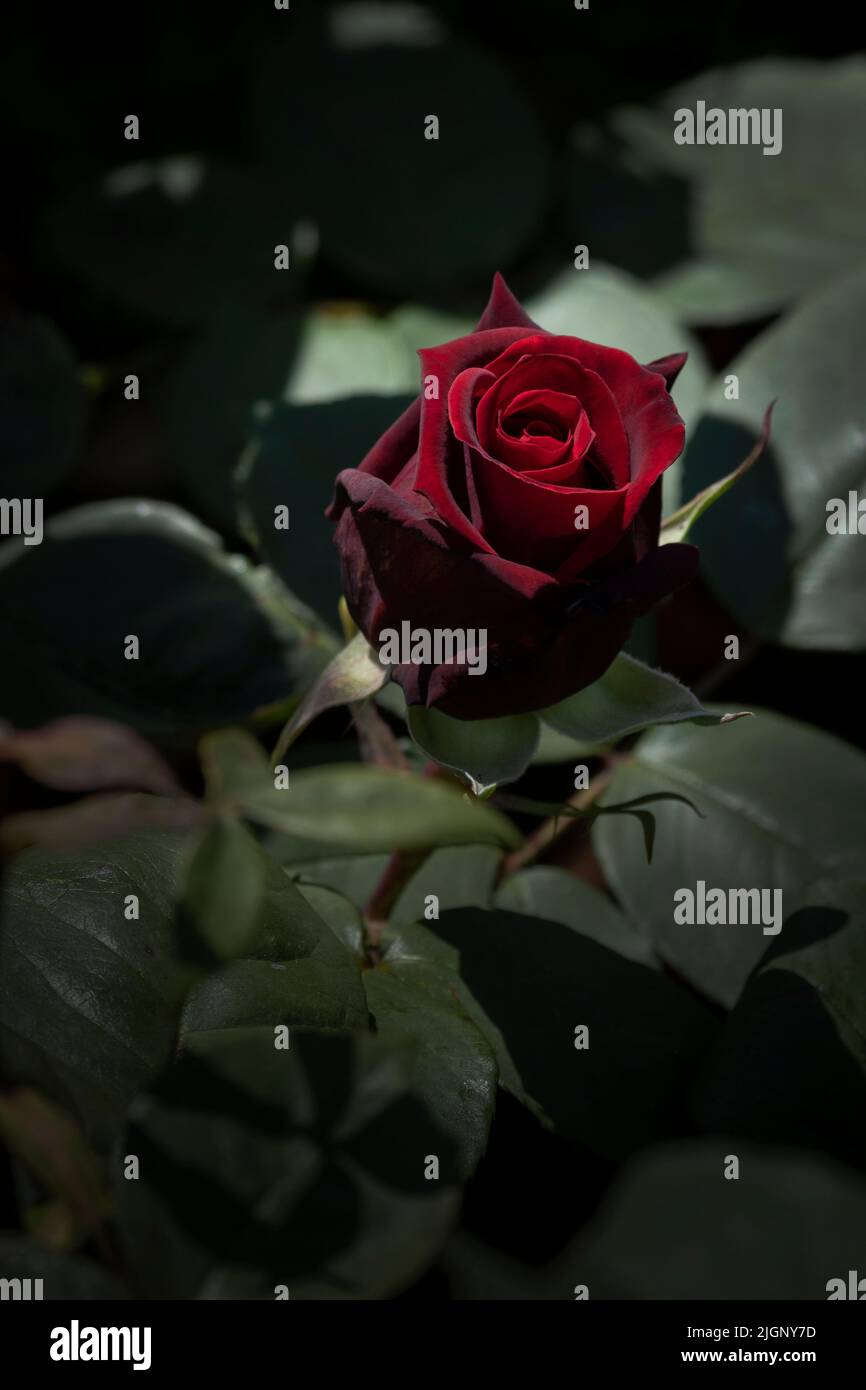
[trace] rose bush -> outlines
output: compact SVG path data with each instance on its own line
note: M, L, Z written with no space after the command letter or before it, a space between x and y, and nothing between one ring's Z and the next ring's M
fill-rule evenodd
M695 575L698 552L685 543L658 546L662 475L684 448L684 426L668 392L686 357L675 354L643 366L622 350L545 332L528 317L499 275L475 332L421 352L423 393L380 439L357 468L342 470L328 514L335 522L346 602L356 623L376 648L385 629L483 629L488 635L485 679L472 679L466 663L398 664L391 670L410 704L424 704L464 720L544 709L585 687L603 674L627 640L635 618Z

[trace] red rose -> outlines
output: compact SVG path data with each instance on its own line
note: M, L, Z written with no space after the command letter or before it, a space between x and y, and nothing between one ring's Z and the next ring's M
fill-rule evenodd
M346 600L353 618L374 647L382 649L385 632L433 633L444 630L486 635L485 661L436 659L435 643L423 665L403 658L392 671L410 704L427 704L458 718L483 718L541 709L576 692L601 676L627 640L635 618L695 575L698 554L692 545L658 545L662 474L684 447L684 427L668 392L686 357L681 353L641 367L628 353L579 339L548 334L531 321L497 274L488 306L473 334L421 352L423 394L386 432L357 468L341 471L328 514L335 522Z

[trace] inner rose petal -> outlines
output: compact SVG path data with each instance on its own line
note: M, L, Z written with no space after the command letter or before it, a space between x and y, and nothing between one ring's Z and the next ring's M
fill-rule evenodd
M499 412L498 422L505 433L515 438L527 436L534 438L546 437L561 442L566 441L574 429L583 407L574 395L546 389L521 392L510 400Z
M532 477L536 481L578 486L586 482L584 460L595 438L594 432L585 413L579 407L576 424L562 444L549 438L540 439L524 434L519 440L509 436L498 425L495 457L500 462L517 471Z

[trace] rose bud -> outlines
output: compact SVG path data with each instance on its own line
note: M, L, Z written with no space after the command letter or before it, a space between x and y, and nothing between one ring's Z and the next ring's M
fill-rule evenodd
M423 393L371 449L358 467L340 472L328 516L334 520L346 602L353 619L372 645L381 651L385 631L485 634L484 664L457 659L403 659L391 669L409 704L424 704L464 720L540 710L584 688L603 674L627 640L636 617L696 575L697 551L689 544L658 545L662 475L684 448L684 426L668 391L687 357L680 353L642 366L626 352L573 337L548 334L532 322L498 274L487 306L473 334L421 351Z

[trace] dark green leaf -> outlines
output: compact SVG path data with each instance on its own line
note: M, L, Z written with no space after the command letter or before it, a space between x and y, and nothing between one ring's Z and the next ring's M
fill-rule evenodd
M862 1263L863 1232L866 1227L866 1187L859 1176L808 1155L764 1148L728 1139L660 1148L634 1162L587 1232L556 1262L562 1298L572 1299L575 1284L587 1284L590 1298L700 1300L826 1300L830 1278L844 1279ZM725 1180L726 1157L732 1153L740 1158L739 1179Z
M492 1048L461 1004L458 996L457 953L417 923L386 934L383 941L384 955L380 965L363 973L365 990L378 1035L388 1039L409 1035L416 1040L414 1083L428 1109L455 1144L460 1180L468 1179L483 1155L494 1110L498 1069Z
M78 1118L89 1138L106 1145L117 1132L130 1096L168 1062L176 1035L170 970L174 887L186 839L153 831L72 850L26 850L8 867L2 897L3 917L0 938L0 1058L6 1077L33 1085L58 1100ZM125 917L128 895L139 898L139 919Z
M518 780L531 761L539 738L539 720L534 714L520 715L484 720L457 720L438 711L421 706L411 706L408 710L408 725L410 733L417 746L433 761L462 773L468 778L476 794L480 795L496 784Z
M461 793L456 787L439 780L367 766L336 766L302 771L290 777L290 785L278 790L267 758L257 743L240 730L227 730L202 740L202 759L213 800L225 809L233 808L257 823L303 838L364 850L427 848L442 844L489 843L512 847L519 843L520 836L511 823L490 807Z
M622 652L600 679L577 694L541 712L541 720L558 732L586 745L607 744L654 724L680 723L686 721L712 725L729 722L746 714L713 714L703 707L695 695L672 676L651 668Z
M277 705L284 713L298 692L327 661L333 645L309 615L299 614L275 595L246 561L225 554L217 536L170 504L125 500L77 509L51 522L47 541L35 549L23 548L0 571L0 595L4 612L0 625L0 641L17 655L4 686L1 714L26 727L72 711L118 719L163 742L188 743L205 729L234 718L248 719ZM129 635L139 639L139 659L124 657Z
M412 1047L389 1045L372 1037L340 1038L293 1033L289 1049L277 1049L271 1028L246 1028L200 1034L189 1041L177 1065L136 1101L123 1146L140 1159L141 1179L117 1182L121 1235L138 1291L153 1298L274 1300L278 1286L285 1286L291 1299L377 1299L397 1293L425 1271L447 1235L456 1211L453 1146L412 1092ZM424 1177L431 1155L440 1158L440 1180Z
M756 717L714 734L688 727L660 729L643 736L631 759L617 770L606 795L625 800L667 787L688 797L705 818L699 819L687 805L667 803L656 806L657 834L653 866L647 867L640 839L628 821L616 816L599 819L592 832L605 877L633 920L649 935L660 955L707 995L731 1006L770 939L761 924L680 924L674 921L675 893L704 881L706 888L782 890L784 904L793 903L804 886L822 876L855 876L862 867L863 828L866 823L866 758L834 737L781 716L759 711Z
M713 1016L667 977L623 957L570 926L497 909L490 912L470 910L447 912L432 929L459 952L459 974L465 988L461 1001L495 1049L503 1085L567 1137L603 1155L620 1158L647 1143L681 1129L694 1077L717 1032ZM587 1028L588 1047L578 1047L577 1028Z
M321 233L323 254L362 281L398 294L429 297L451 292L467 283L487 287L495 270L505 268L520 253L541 221L548 194L550 162L536 118L496 59L451 37L443 44L338 48L294 30L284 41L267 46L256 93L260 148L269 165L288 177L309 203ZM439 117L439 139L424 138L428 112ZM513 170L521 168L520 198L513 197ZM346 207L365 207L365 218L346 218ZM490 113L496 111L496 139L490 139ZM467 152L484 149L485 159L467 158Z

